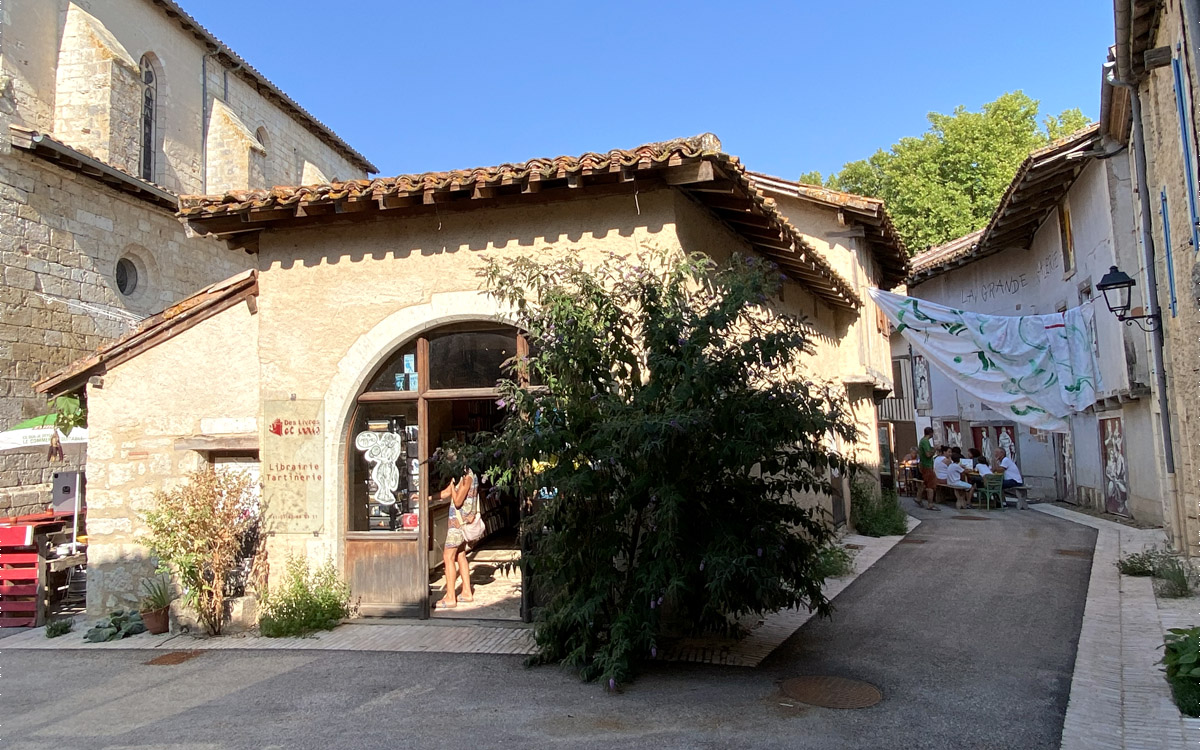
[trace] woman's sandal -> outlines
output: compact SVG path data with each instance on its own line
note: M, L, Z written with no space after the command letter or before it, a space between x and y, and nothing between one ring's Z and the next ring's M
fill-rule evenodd
M457 602L451 603L444 599L443 599L436 602L434 608L436 610L440 610L451 609L456 608Z

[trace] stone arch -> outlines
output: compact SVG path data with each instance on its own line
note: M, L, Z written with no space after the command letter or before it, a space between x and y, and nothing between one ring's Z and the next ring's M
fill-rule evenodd
M346 453L346 440L357 399L369 379L399 348L422 332L451 323L483 321L516 325L512 310L485 293L476 290L434 294L429 302L403 308L394 312L357 339L338 362L336 371L324 396L325 471L324 490L324 525L321 536L328 546L320 552L344 564L346 512L347 499L344 495L347 468L343 460Z

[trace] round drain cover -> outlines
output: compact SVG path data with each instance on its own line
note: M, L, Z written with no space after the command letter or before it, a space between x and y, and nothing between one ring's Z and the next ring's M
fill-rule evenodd
M882 698L882 694L878 688L863 681L831 676L804 676L783 681L781 688L784 694L793 699L808 704L827 708L846 709L864 708L877 704Z

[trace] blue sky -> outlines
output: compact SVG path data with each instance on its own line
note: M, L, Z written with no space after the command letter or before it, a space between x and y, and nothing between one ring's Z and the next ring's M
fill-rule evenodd
M1040 102L1043 114L1079 106L1090 119L1098 115L1102 64L1113 37L1112 4L1095 0L960 0L932 2L778 3L748 2L461 2L181 0L187 11L378 166L384 175L479 166L615 148L712 131L752 169L793 179L806 170L835 171L846 161L865 157L903 136L923 133L929 111L949 112L960 103L973 110L1006 91L1021 89Z

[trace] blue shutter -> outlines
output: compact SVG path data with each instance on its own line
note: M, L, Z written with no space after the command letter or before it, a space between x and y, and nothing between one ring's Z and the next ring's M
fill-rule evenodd
M1173 252L1171 240L1167 194L1165 186L1160 193L1166 266L1169 288L1170 305L1172 317L1176 317L1177 311L1177 303L1176 288L1173 264Z
M1197 212L1197 198L1191 146L1192 132L1188 115L1188 108L1183 86L1184 82L1181 61L1178 57L1172 57L1172 68L1184 163L1184 175L1185 189L1187 194L1191 221L1191 243L1194 251L1200 250L1200 217Z

